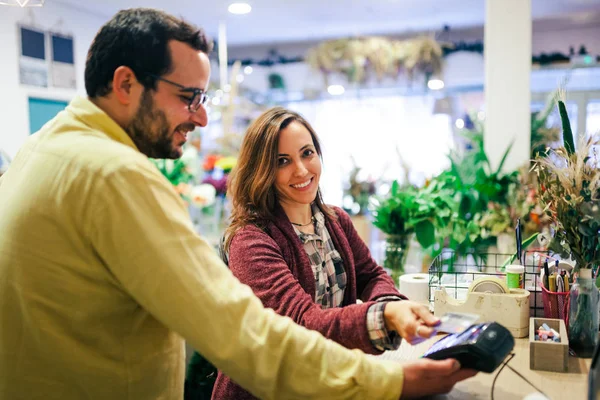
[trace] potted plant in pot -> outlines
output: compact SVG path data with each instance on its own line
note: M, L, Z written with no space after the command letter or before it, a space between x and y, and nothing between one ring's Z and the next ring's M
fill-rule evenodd
M511 188L518 183L517 171L503 172L502 168L512 146L507 148L497 168L492 167L484 148L483 135L483 126L475 119L472 129L462 133L462 137L468 144L468 150L462 152L451 151L449 155L450 167L432 180L429 185L434 190L447 190L453 198L451 212L450 223L443 226L437 226L439 245L432 255L437 256L442 249L450 249L460 256L470 253L486 253L489 247L496 244L496 237L490 234L490 230L482 224L482 220L490 211L491 205L502 211L508 209L508 200Z
M548 151L545 157L538 157L534 167L539 177L541 199L554 225L554 235L549 248L561 256L574 260L577 281L570 289L568 330L570 346L578 356L591 356L598 339L598 290L594 281L593 271L600 265L600 167L595 148L599 143L597 136L580 140L576 149L564 101L564 92L557 101L563 128L563 146Z
M397 285L398 279L404 272L404 267L410 241L414 235L421 246L426 250L436 242L435 226L442 226L447 223L452 207L447 204L454 201L452 197L447 190L436 191L432 186L419 189L411 186L401 187L398 182L394 181L388 196L384 198L372 197L370 206L373 217L373 224L387 234L385 253L384 268L388 270Z

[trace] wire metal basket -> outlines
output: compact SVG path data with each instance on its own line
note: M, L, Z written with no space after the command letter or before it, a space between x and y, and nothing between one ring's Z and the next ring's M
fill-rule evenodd
M511 254L489 253L468 253L460 256L451 250L445 250L435 258L429 268L429 300L432 307L434 302L434 294L437 289L444 288L448 294L458 300L465 300L471 283L481 277L496 277L505 280L504 262L512 256ZM523 264L525 268L524 284L526 289L531 292L530 303L530 316L544 316L544 307L542 297L542 291L540 283L540 269L548 255L548 251L540 251L533 250L523 252Z

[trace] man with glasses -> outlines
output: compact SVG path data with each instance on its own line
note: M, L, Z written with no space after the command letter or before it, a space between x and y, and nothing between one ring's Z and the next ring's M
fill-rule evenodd
M239 283L222 263L214 250L195 233L182 200L146 157L178 158L190 130L207 125L206 96L210 70L208 55L211 47L201 31L165 13L148 9L122 10L100 29L89 50L85 72L86 98L78 98L26 142L0 183L0 399L181 399L184 379L184 339L229 376L260 398L358 398L394 399L450 390L454 383L471 375L470 371L459 371L457 362L422 360L407 367L366 357L363 353L346 349L263 308L249 288Z

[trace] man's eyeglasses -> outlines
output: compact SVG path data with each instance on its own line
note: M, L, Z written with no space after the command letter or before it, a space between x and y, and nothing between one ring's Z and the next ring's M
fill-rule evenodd
M205 105L209 99L209 97L205 91L198 88L186 87L175 82L166 79L156 75L147 73L147 75L153 78L164 82L177 87L183 92L190 93L193 95L188 100L188 110L193 113L197 112L201 105Z

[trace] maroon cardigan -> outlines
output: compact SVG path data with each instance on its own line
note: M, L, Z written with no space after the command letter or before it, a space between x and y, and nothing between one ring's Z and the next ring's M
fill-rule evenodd
M366 325L367 309L381 296L401 296L387 273L373 260L367 247L358 235L348 215L341 208L333 207L339 219L334 220L325 214L326 225L336 250L340 253L347 276L347 282L342 307L323 309L315 301L315 280L310 261L301 241L283 210L279 206L275 212L276 219L264 223L264 230L254 225L247 225L235 234L229 249L229 267L234 275L243 283L249 285L267 308L271 308L279 314L290 317L298 324L316 331L348 348L357 348L369 354L379 354L370 341ZM212 399L255 399L252 395L219 372L213 391ZM356 304L356 299L361 299L364 304Z

